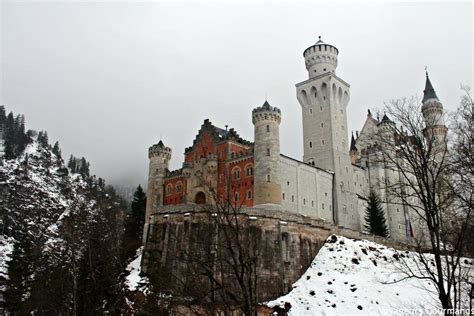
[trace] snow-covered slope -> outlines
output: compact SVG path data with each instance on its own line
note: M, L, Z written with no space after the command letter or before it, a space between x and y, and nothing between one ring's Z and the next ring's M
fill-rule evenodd
M416 252L398 251L376 243L364 240L355 240L333 235L321 249L309 268L305 273L293 286L293 290L286 295L268 303L270 307L279 306L284 307L286 302L292 305L288 315L389 315L397 311L415 311L415 315L426 314L431 314L435 309L440 307L434 287L430 280L413 278L402 280L405 276L404 271L408 268L417 269L419 261ZM463 264L472 267L473 263L471 259L462 259ZM467 305L468 297L464 300Z
M141 263L142 257L143 247L138 248L135 256L131 262L127 266L125 271L129 274L125 278L125 283L129 290L134 291L141 287L148 282L147 278L143 276L140 276L141 268Z

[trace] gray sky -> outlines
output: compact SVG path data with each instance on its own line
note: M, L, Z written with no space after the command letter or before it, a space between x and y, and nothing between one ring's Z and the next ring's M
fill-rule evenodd
M252 109L264 103L266 94L270 103L282 109L281 152L298 159L302 158L302 134L301 111L295 96L295 84L308 78L301 52L317 41L318 35L340 50L337 75L351 84L351 99L348 109L349 130L361 129L368 108L382 107L384 101L405 96L421 95L424 85L424 66L428 66L431 80L446 110L454 110L459 103L461 83L471 85L473 81L473 10L471 2L365 3L294 2L267 3L263 2L225 3L196 2L186 3L156 2L55 2L3 1L1 5L1 63L0 104L5 104L7 110L25 114L28 128L48 130L51 141L59 140L65 158L71 153L86 157L91 163L93 172L106 178L109 183L129 182L133 185L145 182L148 167L147 148L161 138L173 149L172 168L179 168L183 160L184 147L190 146L205 117L222 128L225 124L235 128L246 139L253 140Z

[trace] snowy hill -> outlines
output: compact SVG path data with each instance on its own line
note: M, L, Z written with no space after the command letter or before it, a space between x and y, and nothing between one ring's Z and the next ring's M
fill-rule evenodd
M407 268L416 269L419 265L416 252L398 251L376 243L365 240L355 240L333 235L328 240L315 258L310 267L298 281L294 283L292 291L286 295L268 303L270 307L279 306L283 308L290 305L289 315L388 315L396 311L416 311L416 315L432 314L434 310L440 307L434 287L430 280L412 278L403 280ZM462 259L463 265L473 267L473 259ZM464 297L464 304L468 307L468 298ZM471 273L471 280L474 278Z
M124 210L113 189L105 186L104 180L90 175L88 169L89 165L84 158L78 159L71 157L67 168L61 156L59 146L49 146L43 134L31 132L26 148L13 158L6 159L0 167L0 308L4 295L8 310L20 314L28 314L33 310L40 311L44 314L71 314L74 307L73 299L80 297L84 314L94 314L97 308L106 310L115 308L114 303L120 299L109 294L117 288L116 280L123 267L122 244ZM82 280L78 286L77 280ZM42 141L39 135L43 135Z

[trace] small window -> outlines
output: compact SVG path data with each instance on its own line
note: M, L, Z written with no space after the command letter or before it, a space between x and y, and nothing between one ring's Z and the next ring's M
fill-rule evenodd
M327 192L325 192L325 196L327 196Z
M282 199L285 200L285 193L282 193Z
M322 204L322 208L324 211L325 207L325 204L323 202Z
M320 107L320 111L324 110L323 109L321 105Z
M252 192L253 191L249 190L247 192L247 198L248 200L252 199Z
M267 176L267 182L270 182L271 179L269 173Z
M326 71L328 69L324 68L323 71Z
M323 96L323 100L326 100L326 96Z
M234 180L236 180L240 179L240 169L236 168L238 169L234 169L233 176L234 176Z
M309 109L309 113L312 114L313 112L313 110L311 109Z
M292 195L292 202L294 202L294 195Z
M324 126L324 123L321 123L321 128L325 127Z
M314 207L314 199L311 204L312 207Z
M290 184L289 180L288 182L287 180L287 186L291 185Z
M246 169L246 175L248 176L252 176L253 174L253 168L250 166L249 165Z
M182 186L179 182L176 186L176 191L177 193L181 193L182 191Z
M306 205L306 199L303 199L303 204Z
M266 125L266 131L269 132L270 132L270 126L268 125Z
M323 139L322 142L323 146L325 143L325 141Z
M309 148L312 148L312 142L310 140L309 144Z
M234 200L237 201L239 200L239 196L238 192L235 192L234 196Z
M173 186L174 185L170 184L166 186L166 195L171 195L173 192Z
M270 148L267 148L267 156L270 156Z

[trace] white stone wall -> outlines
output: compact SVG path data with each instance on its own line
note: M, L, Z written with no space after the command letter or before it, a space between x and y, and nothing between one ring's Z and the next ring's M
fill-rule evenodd
M280 156L281 171L282 209L288 211L297 213L315 218L323 218L329 222L333 222L332 205L332 187L333 175L325 171L308 165L302 162L284 156Z

